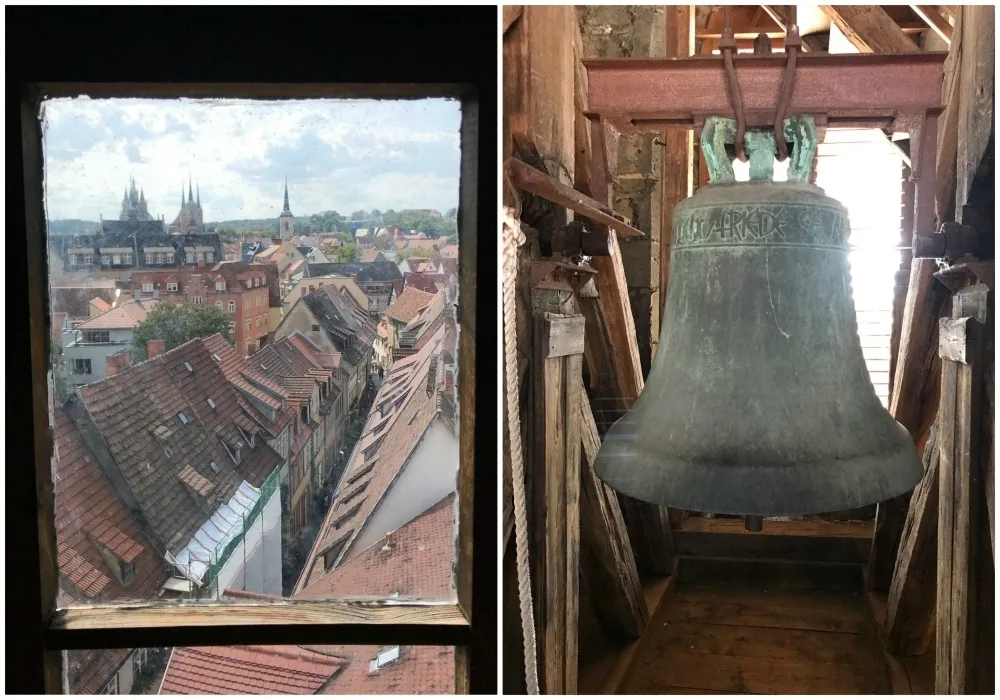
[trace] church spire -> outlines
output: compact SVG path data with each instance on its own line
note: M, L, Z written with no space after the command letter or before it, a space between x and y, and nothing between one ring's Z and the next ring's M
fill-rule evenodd
M201 207L200 200L200 186L196 186L196 202L199 209Z
M190 174L189 175L189 183L188 202L191 203L194 201L192 189L192 180Z
M183 182L182 180L181 193L181 209L183 209L185 204L185 199L183 189Z
M287 175L285 179L284 196L284 205L283 212L289 212L290 210L288 193L287 180Z

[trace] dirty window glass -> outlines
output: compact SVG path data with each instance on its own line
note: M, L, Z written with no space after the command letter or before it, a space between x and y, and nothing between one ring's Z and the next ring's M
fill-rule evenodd
M60 607L125 600L266 602L277 599L453 600L458 452L458 288L459 102L452 100L99 100L51 99L43 105L45 184L52 332L51 381Z

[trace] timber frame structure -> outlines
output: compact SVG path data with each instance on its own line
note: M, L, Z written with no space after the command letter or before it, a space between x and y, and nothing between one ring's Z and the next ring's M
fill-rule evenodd
M595 477L592 464L605 431L639 396L652 354L666 290L672 207L708 179L691 135L710 115L733 117L721 57L711 55L726 41L719 8L688 6L610 8L503 7L503 135L505 224L525 239L517 253L516 366L504 367L519 383L529 554L539 692L656 693L993 693L994 647L993 148L993 8L957 6L817 6L830 32L803 36L787 115L811 114L821 131L846 127L880 129L899 154L904 176L889 358L889 411L910 433L924 457L925 478L913 492L868 510L765 523L764 533L746 533L741 520L676 512L617 495ZM518 617L514 458L505 450L503 492L504 692L524 692L523 639ZM759 53L733 57L749 126L771 125L787 58ZM796 20L794 6L737 6L734 44L742 49L782 46ZM861 55L826 54L835 32Z

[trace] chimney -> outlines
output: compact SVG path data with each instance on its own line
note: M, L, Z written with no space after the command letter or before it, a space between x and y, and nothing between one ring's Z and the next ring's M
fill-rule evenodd
M356 284L358 283L358 277L356 274L352 274L351 277L352 281Z
M116 354L110 355L106 357L106 373L109 378L114 375L130 366L130 355L128 351L124 351Z
M197 262L197 266L199 269L203 269L206 267L206 263L204 259L199 259Z
M147 344L147 359L152 359L165 353L165 340L150 340Z

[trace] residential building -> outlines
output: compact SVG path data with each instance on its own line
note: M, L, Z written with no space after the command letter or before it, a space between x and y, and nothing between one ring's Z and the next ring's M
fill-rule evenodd
M241 245L237 242L223 242L223 253L225 261L238 262L243 260L241 253Z
M173 595L162 588L170 576L169 568L159 555L157 548L143 530L93 453L87 447L64 409L58 405L54 411L53 433L55 470L58 485L55 491L56 534L59 568L59 607L127 600L146 600ZM147 661L145 649L118 648L68 652L66 669L70 693L76 694L129 694L133 692L135 675Z
M286 314L302 295L311 293L326 285L331 285L337 288L346 290L361 308L370 309L371 305L369 298L360 287L354 277L348 277L332 275L321 277L308 277L304 275L295 280L293 286L282 299L282 309Z
M211 268L203 266L196 270L164 271L145 271L132 274L133 295L155 295L159 300L214 306L230 316L230 335L236 348L245 355L251 355L266 344L268 333L277 327L281 314L277 266L266 264L248 264L241 262L222 262Z
M329 264L307 263L304 277L310 278L330 276L353 277L358 285L369 299L369 311L374 317L379 318L395 296L399 295L403 288L403 275L394 262L378 262L332 263Z
M403 292L387 309L379 325L379 337L386 345L379 350L388 358L394 349L412 349L423 334L429 330L445 310L445 296L443 292L427 293L415 287L406 287ZM387 358L380 366L387 367L389 363Z
M69 319L73 321L81 321L92 317L91 305L94 299L99 298L109 305L113 305L120 300L121 293L114 280L109 279L93 280L53 279L50 283L50 302L52 313L66 313Z
M457 292L458 284L457 276L454 274L432 274L420 272L408 272L404 274L404 287L414 287L423 291L433 293L442 291L448 288L454 288Z
M131 230L132 222L110 221L105 220L103 233L95 235L58 236L49 238L50 253L62 262L64 278L72 279L129 281L134 272L170 269L193 269L199 262L214 265L223 259L221 240L218 233L194 233L171 235L164 231L159 222L137 222L141 229Z
M318 246L306 245L296 245L296 249L304 256L307 261L318 263L329 263L331 262Z
M159 303L154 299L139 299L118 305L64 331L62 335L65 379L72 385L88 384L108 377L108 358L129 349L133 342L135 329ZM107 303L98 298L103 306Z
M355 405L363 392L372 368L373 347L377 333L374 322L365 309L358 305L345 289L339 290L332 285L328 285L300 298L283 318L275 333L276 338L287 336L298 330L324 352L341 354L340 366L349 376L345 389L348 410Z
M341 424L347 412L345 386L346 378L340 367L340 354L324 352L298 332L290 336L279 338L245 363L247 368L283 388L288 403L295 411L288 452L289 470L289 502L293 534L297 534L307 523L309 516L308 508L310 501L324 482L342 437Z
M378 250L372 248L363 250L360 257L359 262L365 263L378 262L389 262L387 258Z
M278 594L282 591L281 512L278 484L281 457L268 445L261 426L244 412L237 393L201 340L193 339L166 353L150 351L151 359L128 367L127 356L114 375L79 388L63 405L85 444L132 513L141 518L146 536L155 546L158 561L168 564L171 576L165 587L191 598L215 598L226 588Z
M296 594L311 590L327 575L430 509L454 491L458 466L458 419L456 346L457 329L452 315L420 351L395 362L382 383L365 426L295 589Z
M160 694L335 694L340 695L453 694L455 690L455 649L445 646L304 645L290 646L249 646L174 648L160 690ZM440 601L454 598L456 498L453 491L388 536L378 541L291 598L296 599L349 599L357 596ZM233 599L247 599L252 597L234 592ZM273 599L255 595L262 603Z

